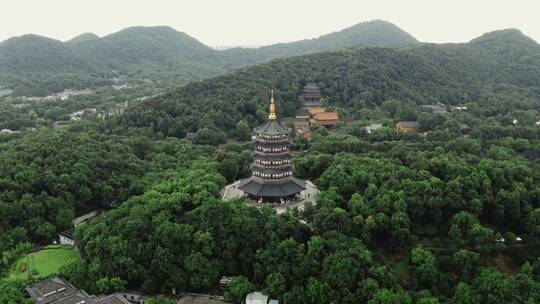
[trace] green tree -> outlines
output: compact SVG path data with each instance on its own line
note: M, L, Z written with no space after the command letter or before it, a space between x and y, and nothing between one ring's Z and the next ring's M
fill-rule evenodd
M233 277L230 285L224 294L224 299L229 302L236 303L241 303L246 295L254 291L255 287L253 283L249 282L247 278L239 276L241 277Z
M412 303L412 299L410 295L403 291L395 291L387 289L381 289L375 293L373 297L368 301L368 304L407 304Z
M472 304L481 303L479 295L468 285L465 283L461 282L456 286L454 294L451 300L451 303L462 304Z

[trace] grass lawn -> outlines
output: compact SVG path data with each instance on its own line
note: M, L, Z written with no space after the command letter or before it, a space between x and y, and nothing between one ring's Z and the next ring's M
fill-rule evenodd
M53 245L52 246L48 246L39 251L26 254L17 260L12 267L9 274L8 279L12 280L21 279L28 279L28 269L34 269L38 272L33 274L34 277L45 277L57 273L61 267L79 259L73 247L69 246Z

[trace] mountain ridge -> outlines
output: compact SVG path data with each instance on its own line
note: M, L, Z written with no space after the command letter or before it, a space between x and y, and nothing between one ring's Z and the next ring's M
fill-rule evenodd
M376 20L365 22L361 22L336 32L325 34L313 39L306 39L295 42L275 44L254 49L236 48L219 51L213 49L189 35L167 26L139 26L129 27L101 38L88 32L65 42L32 34L10 38L0 43L0 66L6 67L0 71L0 85L15 88L15 95L47 94L69 88L82 88L109 82L111 78L124 75L140 80L149 79L165 88L179 86L195 80L205 79L231 70L280 58L353 48L374 47L416 48L420 45L426 45L395 25L386 21ZM487 33L464 44L445 44L448 48L466 46L461 52L475 52L487 56L492 53L503 55L510 49L514 49L506 60L510 62L526 56L536 56L534 52L539 44L516 29L507 29ZM524 73L528 72L525 66L519 66Z
M76 36L70 39L65 41L64 43L68 44L71 43L76 43L84 41L99 39L102 38L97 35L93 33L89 32L85 33L83 33Z
M17 95L28 94L33 95L33 85L60 77L63 72L78 72L87 76L91 83L95 83L96 78L111 78L117 73L133 75L142 79L148 78L160 82L166 87L177 85L217 75L226 71L248 65L271 60L277 58L358 46L396 46L417 43L416 39L394 25L384 21L371 21L361 23L337 32L323 35L318 38L285 44L279 44L251 50L241 49L218 51L213 49L187 34L167 26L135 26L98 38L92 34L82 34L66 42L39 36L17 37L11 38L20 44L32 38L43 42L41 46L32 53L22 52L32 62L46 62L50 58L42 55L43 51L53 57L50 68L44 69L37 65L25 65L19 66L11 61L25 60L15 48L8 52L2 50L6 42L0 43L0 62L13 68L0 72L0 84L16 88ZM70 62L69 69L61 64L61 61ZM87 83L80 83L79 87L84 87ZM64 88L56 85L55 90ZM47 90L39 92L45 94Z
M477 111L494 111L494 100L500 103L510 102L515 103L516 95L520 99L534 101L540 107L540 46L515 48L508 46L505 39L494 39L489 46L477 45L473 42L458 44L425 44L407 48L357 48L276 59L272 61L240 69L230 73L198 82L193 82L129 109L119 120L124 127L150 127L166 136L179 136L180 130L195 132L203 128L212 128L215 132L226 130L228 135L234 137L236 124L244 119L252 127L264 121L269 91L274 88L278 105L279 116L293 116L301 106L298 99L306 82L316 82L321 88L327 105L341 107L354 113L370 106L378 107L386 100L398 100L405 103L428 104L444 103L450 105L468 104ZM491 51L508 47L505 52Z

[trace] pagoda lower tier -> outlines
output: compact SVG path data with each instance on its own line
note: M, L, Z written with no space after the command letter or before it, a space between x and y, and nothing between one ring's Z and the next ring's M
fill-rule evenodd
M266 180L262 180L253 176L248 178L247 178L240 181L239 188L243 191L248 194L249 198L256 201L271 202L277 202L290 200L294 199L297 194L306 189L306 183L305 181L291 176L280 181L270 182Z

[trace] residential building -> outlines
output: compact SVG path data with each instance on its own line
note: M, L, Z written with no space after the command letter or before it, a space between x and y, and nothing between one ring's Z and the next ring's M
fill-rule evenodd
M420 105L421 108L425 111L426 111L437 114L442 114L447 112L446 109L446 107L442 105Z
M193 141L195 137L195 133L191 132L187 132L189 133L186 133L185 139L189 141Z
M244 298L243 304L277 304L280 303L276 300L274 300L270 299L267 295L265 295L260 292L253 292L249 294L247 294L245 300Z
M59 238L60 244L65 245L75 246L75 241L74 234L75 228L72 227L72 228L66 230L59 233Z
M136 291L125 291L121 292L118 292L119 296L120 296L125 299L131 303L138 304L144 304L144 303L148 298L140 292Z
M82 224L84 224L91 220L93 218L100 214L100 210L94 210L94 211L84 214L78 217L73 220L73 226L76 227Z
M90 295L83 290L75 288L73 285L62 277L58 276L54 276L33 284L26 287L28 293L37 304L132 304L117 293L107 295L103 295L98 297Z
M451 112L460 111L464 111L468 109L466 106L450 106L450 110Z
M369 135L370 134L374 131L378 129L383 128L383 125L378 123L374 123L367 126L362 127L362 129L366 131Z
M223 276L220 280L219 285L221 290L225 290L229 288L230 284L232 283L233 277L227 276Z
M295 130L304 129L309 129L310 127L310 123L309 118L300 118L296 117L294 118L284 118L280 121L282 125L292 124L294 126Z
M132 304L124 298L118 293L114 293L114 294L102 296L95 299L95 303L98 304Z
M419 128L419 123L416 121L400 121L396 123L396 129L399 131L407 132L411 132L413 131L417 132Z
M33 284L26 287L26 290L31 297L36 301L36 304L54 304L58 303L65 304L76 304L80 303L91 304L95 304L91 297L83 291L77 289L62 277L55 276Z
M308 140L311 140L312 138L312 131L309 129L298 129L297 131L298 135L303 137L304 138Z
M74 236L75 228L86 223L90 220L100 214L100 210L95 210L93 211L85 214L78 217L74 219L72 223L72 227L66 230L59 233L59 238L60 244L65 245L75 246L75 240Z

